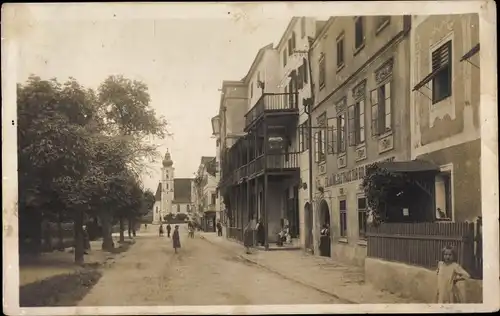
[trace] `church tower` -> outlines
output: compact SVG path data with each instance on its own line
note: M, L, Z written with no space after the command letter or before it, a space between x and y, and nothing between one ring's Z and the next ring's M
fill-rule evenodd
M162 183L161 206L161 218L162 218L169 213L172 213L172 203L174 195L174 171L173 162L170 154L167 149L167 151L164 158L162 164L163 165L162 170Z

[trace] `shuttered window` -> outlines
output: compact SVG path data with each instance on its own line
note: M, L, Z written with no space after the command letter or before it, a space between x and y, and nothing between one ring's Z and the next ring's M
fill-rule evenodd
M434 77L432 80L432 100L433 104L437 103L443 100L452 95L452 41L450 40L441 46L432 53L432 72L434 73Z

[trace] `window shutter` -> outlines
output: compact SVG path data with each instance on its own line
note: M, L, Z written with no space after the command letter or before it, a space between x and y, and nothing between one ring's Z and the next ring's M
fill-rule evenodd
M371 124L372 136L376 136L379 135L378 120L378 101L379 103L378 96L378 91L379 90L375 89L370 92L371 108Z
M299 90L303 88L303 66L299 66L298 71L297 82L298 88Z
M335 152L334 146L335 142L335 135L334 130L336 122L336 119L334 118L332 119L328 119L327 124L327 153L330 154L334 154Z
M319 162L319 134L317 131L315 134L314 132L315 149L315 162Z
M442 67L448 64L449 63L451 48L451 40L450 40L443 45L437 49L432 53L432 67L433 71Z
M348 136L349 146L355 146L356 144L356 136L355 111L355 105L352 105L348 107Z
M303 77L303 81L306 85L308 82L308 64L306 59L304 57L303 59L303 73L304 79Z
M326 136L326 132L327 128L325 125L320 131L321 136L320 138L321 140L320 147L321 145L320 149L321 155L322 155L321 160L325 159L326 153L326 143L327 141Z

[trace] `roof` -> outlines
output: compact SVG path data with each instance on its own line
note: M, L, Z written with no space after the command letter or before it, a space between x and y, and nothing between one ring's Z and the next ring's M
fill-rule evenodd
M246 75L240 80L242 81L246 81L247 79L254 70L256 66L260 61L263 56L265 51L269 49L274 49L273 47L273 43L271 43L267 45L258 50L256 57L252 63L250 68Z
M174 194L173 203L190 203L191 201L191 197L192 183L193 179L189 178L175 178L174 181Z
M161 201L161 196L162 186L161 181L158 185L155 195L155 201Z
M298 17L292 17L287 27L283 33L282 32L282 36L279 41L277 46L275 47L280 48L281 46L284 42L284 40L293 28L294 26L300 18Z
M378 168L384 169L390 172L399 172L403 173L416 172L440 172L440 167L431 162L423 160L413 160L411 161L404 161L382 162L377 164Z

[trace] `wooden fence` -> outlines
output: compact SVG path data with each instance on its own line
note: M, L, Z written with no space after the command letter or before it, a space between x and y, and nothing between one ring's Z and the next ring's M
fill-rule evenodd
M437 264L442 258L442 249L449 244L455 248L458 262L475 278L482 278L482 262L481 223L479 219L477 223L453 223L449 222L431 223L382 223L379 227L367 227L367 256L384 260L398 262L433 269L437 268Z

